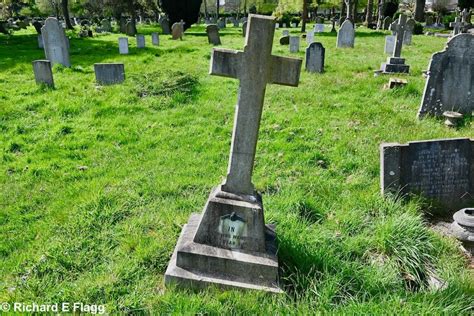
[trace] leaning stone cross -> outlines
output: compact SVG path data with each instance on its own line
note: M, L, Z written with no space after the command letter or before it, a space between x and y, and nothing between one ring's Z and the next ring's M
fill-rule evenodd
M396 32L396 41L393 53L393 57L401 57L401 53L403 42L405 32L407 29L407 16L402 14L399 17L398 23L392 23L390 27L392 32Z
M187 224L184 225L165 275L165 284L173 283L184 286L205 286L212 284L229 287L267 291L281 293L278 283L278 262L275 227L265 224L262 197L255 190L251 180L267 83L294 86L298 86L302 60L271 55L275 28L275 20L269 16L249 15L245 46L243 51L214 48L211 61L210 74L238 79L240 83L237 103L227 177L223 184L211 192L201 214L192 214Z
M223 191L239 195L255 195L255 190L251 181L261 116L263 107L266 85L271 83L292 86L298 85L302 60L297 59L281 57L271 55L274 32L274 23L273 18L257 16L250 19L244 51L237 51L214 48L212 56L210 74L220 76L235 78L240 80L238 102L236 108L232 141L227 178L221 188Z
M453 27L453 35L456 35L460 33L461 32L461 28L463 25L463 24L460 17L456 17L454 22L449 23L450 27Z

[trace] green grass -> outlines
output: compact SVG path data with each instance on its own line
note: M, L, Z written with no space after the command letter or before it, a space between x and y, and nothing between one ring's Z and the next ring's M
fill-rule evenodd
M202 27L192 27L181 42L161 35L161 47L151 47L151 37L147 37L147 48L139 51L131 37L130 56L119 56L117 34L81 39L71 35L71 68L54 67L55 90L35 86L31 62L45 57L37 45L34 29L0 37L0 301L49 303L70 302L105 304L108 312L125 312L247 314L303 314L319 312L421 314L472 314L474 296L473 275L455 240L442 236L428 228L424 215L427 211L420 201L404 202L381 198L379 188L379 146L381 142L402 142L443 137L474 137L470 124L458 130L444 128L441 120L416 120L425 80L421 72L427 68L431 54L444 48L446 39L414 35L412 46L404 47L402 55L411 67L410 75L399 75L409 81L406 87L394 90L382 90L389 77L372 75L386 58L383 51L385 33L358 29L355 49L335 49L335 34L316 34L326 48L326 74L309 74L303 71L299 88L272 85L267 88L254 174L255 187L263 194L266 221L277 223L283 296L213 289L197 292L163 288L163 275L181 230L192 212L200 212L211 189L222 181L226 171L238 81L208 75L211 48ZM123 85L96 87L92 65L97 62L125 62L126 80ZM222 35L223 48L243 49L240 29L227 28ZM426 280L430 270L449 283L444 290L429 289ZM273 54L290 56L287 46L279 46L277 30ZM147 27L139 30L147 35L155 29ZM304 57L303 51L292 56Z

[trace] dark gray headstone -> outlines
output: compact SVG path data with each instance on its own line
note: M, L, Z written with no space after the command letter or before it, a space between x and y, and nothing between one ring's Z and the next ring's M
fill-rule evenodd
M145 36L141 34L137 34L136 37L137 48L145 48Z
M132 21L130 21L126 23L126 34L129 36L135 36L137 32L136 28L135 23L132 23Z
M389 26L392 24L393 20L391 17L388 16L384 18L382 26L383 30L389 30Z
M215 45L221 45L221 42L219 34L219 30L218 26L214 24L207 25L206 30L206 31L208 38L209 43Z
M324 72L325 49L321 43L317 42L313 42L307 47L306 52L306 62L305 66L307 71L310 72L315 72L320 73Z
M37 61L33 61L33 67L35 78L36 83L40 85L44 84L50 87L54 87L53 72L52 74L51 64L49 60L35 60Z
M421 105L418 115L419 118L428 115L441 116L444 111L454 111L466 114L471 114L474 109L474 34L459 34L452 38L448 43L444 51L433 54L430 62L428 74Z
M168 19L169 18L163 17L160 21L160 25L162 29L163 33L163 34L167 35L171 34L171 29L169 23L170 23Z
M405 145L397 144L381 144L381 188L383 194L392 193L406 196L410 194L419 194L434 201L436 211L458 210L464 207L471 206L474 201L474 172L473 155L474 145L473 140L467 138L445 139L411 142Z
M101 85L109 85L121 83L125 80L125 72L123 63L95 63L94 66L95 74L97 83Z

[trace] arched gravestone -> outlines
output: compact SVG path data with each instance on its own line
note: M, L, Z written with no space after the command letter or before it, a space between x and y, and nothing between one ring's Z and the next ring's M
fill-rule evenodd
M384 18L383 23L383 30L389 30L390 24L392 24L393 20L391 17L388 16Z
M206 30L206 32L208 37L208 41L210 44L217 45L221 45L221 42L219 34L219 29L217 25L215 24L214 24L207 25Z
M183 35L184 31L183 22L177 22L173 24L171 29L172 31L172 39L175 40L179 39L182 40Z
M407 26L406 30L404 34L403 43L405 45L411 45L412 39L413 34L416 23L417 22L413 19L411 18L407 20Z
M434 54L431 59L426 83L423 95L421 106L418 113L418 117L421 118L427 115L442 116L443 112L452 110L469 115L474 109L474 35L470 34L459 34L451 39L447 44L445 50Z
M325 49L321 43L317 42L313 42L307 47L306 52L306 63L305 65L306 71L311 72L315 72L320 73L324 72Z
M163 33L163 34L167 35L171 34L170 26L169 23L170 23L168 18L167 17L163 17L160 21L160 25L162 29Z
M43 39L44 48L46 59L50 61L53 65L56 64L61 64L67 67L71 66L69 54L69 45L64 30L56 18L51 17L46 20L44 25L41 30Z
M355 36L355 32L354 27L351 21L349 20L345 20L342 24L342 25L338 32L337 37L337 47L340 48L353 48L354 46Z
M129 36L135 36L137 32L135 24L130 21L126 23L126 34Z

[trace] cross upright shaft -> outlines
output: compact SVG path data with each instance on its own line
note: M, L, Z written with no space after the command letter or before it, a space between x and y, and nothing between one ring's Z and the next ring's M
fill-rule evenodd
M274 19L266 16L250 15L247 28L247 33L244 51L235 51L224 49L213 49L210 74L240 79L238 99L235 111L234 125L227 177L221 188L223 191L239 195L255 195L255 190L251 180L252 176L260 123L267 83L274 83L292 86L298 85L302 61L298 59L278 57L271 55L274 33Z
M392 31L396 32L396 41L393 53L393 57L400 57L403 43L404 35L407 28L407 16L403 14L402 13L399 17L398 23L393 24L392 23L390 27Z

